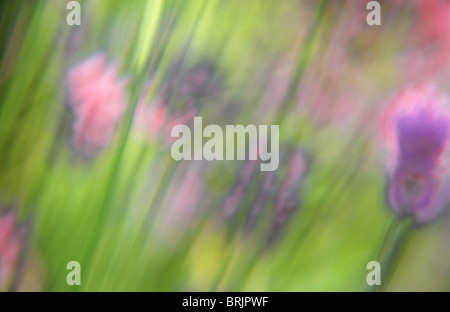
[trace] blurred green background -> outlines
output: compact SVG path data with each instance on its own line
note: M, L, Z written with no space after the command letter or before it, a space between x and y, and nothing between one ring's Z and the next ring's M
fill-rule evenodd
M385 159L377 135L377 115L381 106L406 78L402 60L409 48L408 38L416 13L412 2L397 6L382 1L382 25L374 27L366 25L365 1L238 1L194 0L134 1L106 0L80 1L81 25L68 26L66 1L7 1L1 2L0 139L0 209L17 211L19 223L29 229L22 246L24 261L14 269L20 283L10 290L64 291L366 291L367 262L375 259L388 226L394 217L385 200ZM170 145L161 138L149 138L140 132L134 121L138 98L149 83L148 102L163 98L169 115L182 116L191 105L206 124L280 124L280 168L271 174L250 170L246 161L173 161L170 155ZM67 76L69 70L91 55L104 52L109 61L119 65L119 75L127 80L127 109L115 132L113 143L92 155L83 155L73 144L73 114L69 106ZM450 291L450 267L449 218L446 212L436 223L413 229L385 291ZM288 220L274 231L277 204L286 184L288 197L295 204L287 210ZM299 150L305 162L305 172L289 185L286 180L292 167L289 155ZM66 264L77 260L81 265L81 286L68 286ZM213 92L199 92L204 85L190 81L195 68L204 68ZM222 214L228 200L241 185L245 189L238 197L237 211L231 217ZM254 226L247 225L255 205L261 209ZM265 180L270 180L270 187L264 188ZM253 172L247 180L245 170Z

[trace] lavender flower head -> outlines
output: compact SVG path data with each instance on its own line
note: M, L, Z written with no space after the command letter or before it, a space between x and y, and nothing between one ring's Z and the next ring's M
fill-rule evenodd
M418 223L424 223L430 221L443 209L450 199L448 195L450 177L448 164L448 153L450 145L450 113L446 107L444 98L432 88L426 87L421 87L404 91L391 102L387 108L383 117L383 124L386 141L390 149L391 160L389 173L390 177L389 192L389 199L393 209L401 216L413 216Z

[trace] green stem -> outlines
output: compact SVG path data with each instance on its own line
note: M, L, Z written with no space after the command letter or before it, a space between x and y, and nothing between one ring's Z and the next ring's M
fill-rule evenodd
M381 285L371 285L369 291L373 292L378 291L383 291L388 285L394 273L407 241L409 231L411 228L411 222L406 219L394 218L387 229L378 251L376 259L381 265Z
M374 257L371 259L374 259L380 263L381 263L385 256L386 250L394 238L399 226L399 220L397 217L393 217L390 222L380 242ZM376 291L378 286L376 285L372 285L370 286L369 286L368 290L372 292Z
M245 223L245 218L242 218L235 231L234 236L230 244L227 248L225 259L223 260L221 265L215 277L212 285L210 291L215 293L219 288L225 278L227 272L230 268L233 261L232 261L239 248L239 243L243 238Z
M320 27L324 16L325 8L327 5L328 1L322 0L319 5L314 19L314 23L307 38L304 46L301 50L295 66L295 71L294 76L290 84L287 92L283 101L283 109L281 109L279 114L276 119L277 123L275 124L281 124L282 121L285 120L293 106L297 102L295 102L297 91L303 77L303 75L312 57L314 48L315 42L318 37Z
M382 283L379 289L381 291L385 290L389 284L394 274L408 241L411 228L411 223L406 220L399 224L399 229L396 236L395 240L382 266L382 272L381 277L382 277L381 281Z
M392 240L394 239L396 231L398 230L398 227L400 223L400 221L398 218L394 217L391 221L387 229L379 247L378 250L375 260L376 259L380 261L382 260L389 245Z

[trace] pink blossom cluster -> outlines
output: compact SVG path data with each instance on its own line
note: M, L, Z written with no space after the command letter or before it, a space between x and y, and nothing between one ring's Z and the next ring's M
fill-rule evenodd
M123 115L125 110L125 88L126 84L125 80L119 80L118 73L118 67L114 64L107 64L105 55L101 53L92 56L80 63L74 66L68 73L68 82L70 99L69 103L75 116L75 120L73 126L75 137L75 146L80 149L87 152L107 146L111 141L114 135L114 131Z

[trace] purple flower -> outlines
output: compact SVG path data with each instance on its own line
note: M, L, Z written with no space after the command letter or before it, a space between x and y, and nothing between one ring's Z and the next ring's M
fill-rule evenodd
M391 148L392 167L390 173L389 199L394 210L401 216L413 216L418 223L424 223L430 221L443 209L450 199L448 195L450 176L446 162L449 148L450 126L450 115L441 96L431 89L426 88L403 91L388 107L384 119L384 128L388 144Z

